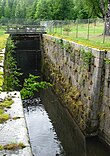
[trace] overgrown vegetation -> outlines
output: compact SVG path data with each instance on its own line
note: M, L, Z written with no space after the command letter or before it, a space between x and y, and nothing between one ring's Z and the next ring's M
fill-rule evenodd
M93 56L92 52L91 51L85 52L84 48L83 50L82 48L81 52L83 63L84 68L87 69L88 69L91 64L91 60Z
M106 64L110 64L110 59L106 58L104 59L105 63Z
M36 91L37 93L40 89L44 89L50 87L48 86L53 86L49 83L44 81L38 82L39 76L37 76L30 74L28 78L26 79L25 79L22 90L20 91L22 99L25 99L32 98L34 95Z
M3 35L0 29L0 52L4 47L5 49L6 41L9 35L5 34L4 33L3 31Z
M6 46L5 62L4 73L4 83L3 88L4 86L4 91L12 91L17 87L19 86L19 81L18 77L21 75L22 75L19 71L19 69L17 67L17 63L13 55L14 49L15 48L13 40L10 38L8 38Z

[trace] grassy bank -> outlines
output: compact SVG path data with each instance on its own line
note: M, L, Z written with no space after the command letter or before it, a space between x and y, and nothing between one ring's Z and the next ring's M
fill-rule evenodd
M74 23L71 24L67 25L66 25L55 27L47 32L50 34L64 39L65 39L73 41L78 43L81 44L95 48L99 48L98 49L110 51L110 36L105 36L105 37L103 36L104 28L104 23L98 23L95 25L94 23L88 24L90 25L86 24L80 24L78 25ZM104 40L104 44L103 42Z
M0 27L0 51L4 48L5 48L6 41L9 35L7 34L5 34L5 30L4 29Z

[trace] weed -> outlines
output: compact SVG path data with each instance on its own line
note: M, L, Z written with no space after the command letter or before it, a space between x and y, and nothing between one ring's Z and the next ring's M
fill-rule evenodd
M5 145L0 145L0 150L16 150L25 148L26 146L22 143L16 144L18 143L13 143Z

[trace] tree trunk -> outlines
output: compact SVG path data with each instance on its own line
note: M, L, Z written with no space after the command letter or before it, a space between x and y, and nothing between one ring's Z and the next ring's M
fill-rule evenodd
M105 35L110 36L110 0L108 0L108 7L107 12L105 16L105 30L104 31Z

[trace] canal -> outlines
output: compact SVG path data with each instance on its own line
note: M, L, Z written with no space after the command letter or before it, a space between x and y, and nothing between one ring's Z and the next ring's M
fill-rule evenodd
M71 117L66 110L62 105L55 94L56 93L53 93L51 89L49 89L40 92L36 99L33 99L33 104L30 104L29 101L24 101L24 110L28 128L29 132L30 140L34 156L108 156L110 155L109 151L105 145L97 138L93 138L85 139L85 138Z
M50 88L45 90L41 90L39 94L37 94L36 98L32 99L31 101L29 100L24 100L23 102L25 115L28 129L30 138L30 141L33 153L34 156L109 156L110 154L110 153L107 147L97 138L93 138L85 139L85 138L80 130L73 120L72 118L66 109L61 103L55 93ZM17 40L16 41L15 57L16 57L18 68L20 68L23 74L20 79L22 85L23 83L23 78L28 77L29 73L37 75L39 75L39 70L41 67L41 58L40 47L39 38L34 36L34 40L30 38L29 40L28 37L25 40L21 38ZM36 41L37 39L37 43L36 45Z

